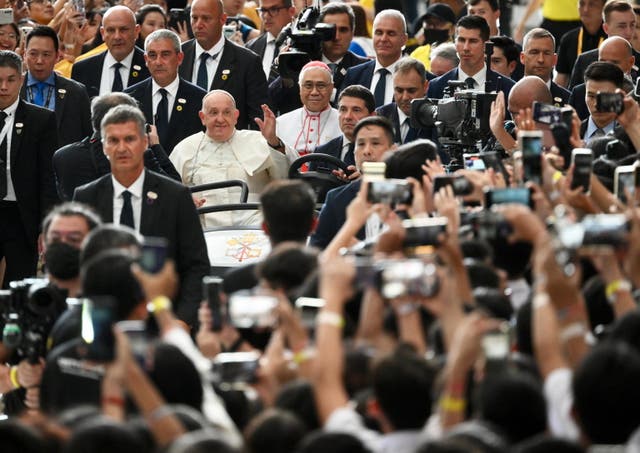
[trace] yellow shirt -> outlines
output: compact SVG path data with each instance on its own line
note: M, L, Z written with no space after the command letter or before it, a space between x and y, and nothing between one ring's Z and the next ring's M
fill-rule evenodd
M64 77L70 78L72 70L73 62L63 59L54 66L54 69L56 72ZM100 53L107 50L107 46L104 42L102 44L79 56L74 61L80 61L87 58Z
M410 55L413 59L414 58L418 60L424 64L426 70L430 71L430 58L431 44L426 44L416 48Z
M557 21L576 21L580 19L576 0L548 0L543 2L542 12L542 16L547 19Z
M374 0L358 0L358 2L365 10L365 11L369 10L374 11ZM372 26L373 24L371 20L367 19L367 29L371 37L373 34L373 30Z

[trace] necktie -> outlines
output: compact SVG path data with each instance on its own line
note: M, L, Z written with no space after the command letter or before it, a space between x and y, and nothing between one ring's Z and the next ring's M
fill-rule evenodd
M354 150L354 144L352 141L348 146L348 150L343 160L347 165L355 165Z
M386 68L380 68L378 71L380 77L374 91L374 96L376 103L377 107L381 106L385 104L386 82L386 77L389 72Z
M470 89L474 89L475 87L475 80L471 77L469 77L465 79L465 82L469 90Z
M120 220L120 224L128 226L135 229L134 222L133 211L131 199L132 195L129 191L125 190L122 194L123 202L123 206L121 211Z
M7 194L7 164L6 166L7 158L7 147L6 134L5 136L0 144L0 199L4 199ZM3 111L0 111L0 131L4 128L5 122L8 115Z
M32 102L36 105L41 106L47 107L48 106L44 106L44 92L47 85L45 82L37 82L35 86L35 91Z
M112 87L112 92L119 92L123 91L123 83L122 78L120 72L120 68L123 67L123 63L118 62L111 66L114 70L114 75Z
M197 85L204 89L204 90L209 91L208 77L207 66L207 62L211 55L205 52L200 55L200 64L197 75Z
M168 95L167 91L163 87L159 91L162 97L156 108L155 122L158 132L160 143L164 145L166 142L168 130Z
M328 63L328 65L331 70L333 75L335 76L336 69L338 65L335 63Z
M410 126L410 122L409 118L407 118L403 121L402 132L402 144L407 143L407 142L409 138Z
M590 138L594 138L604 136L605 134L604 130L601 128L597 128L593 133Z

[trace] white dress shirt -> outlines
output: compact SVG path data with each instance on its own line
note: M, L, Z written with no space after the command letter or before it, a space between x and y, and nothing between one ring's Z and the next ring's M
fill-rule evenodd
M206 51L211 57L216 56L216 59L208 58L206 64L207 64L208 86L210 87L214 78L220 61L222 56L225 42L225 40L222 36L215 45L210 49L203 49L197 41L195 41L195 56L191 81L193 84L197 84L197 78L200 65L200 55Z
M306 108L302 107L279 116L276 120L276 134L286 146L286 155L290 162L302 156L314 151L318 146L324 144L333 139L342 135L339 125L338 112L335 108L328 107L321 112L310 112Z
M111 93L114 79L114 72L113 65L119 62L111 55L111 53L107 50L102 69L102 73L100 85L99 95ZM128 86L129 73L131 69L134 52L133 49L120 63L122 64L119 70L121 77L124 91Z
M399 60L388 66L384 67L376 59L376 62L372 79L370 89L372 93L375 93L375 89L380 79L380 75L377 71L382 68L386 68L389 72L386 76L386 84L385 89L384 104L387 104L393 101L393 75L395 71L395 68Z
M124 201L122 195L125 190L128 190L132 195L131 199L133 214L135 230L138 231L140 230L143 187L145 176L145 171L143 170L138 178L128 187L126 187L119 183L112 174L113 190L113 222L119 224Z
M265 49L262 61L263 70L267 79L268 80L275 54L275 42L276 38L268 31L266 35L266 40Z
M460 66L458 68L458 81L465 81L469 77L473 77L475 84L474 89L479 90L484 90L486 80L487 70L486 64L482 69L478 72L472 76L468 75L462 70Z
M162 94L158 91L163 87L167 92L168 114L167 119L169 123L177 95L177 93L179 86L179 77L176 77L176 79L168 85L164 87L159 86L152 78L152 101L153 105L152 112L154 118L155 118L157 110L158 105L162 98Z

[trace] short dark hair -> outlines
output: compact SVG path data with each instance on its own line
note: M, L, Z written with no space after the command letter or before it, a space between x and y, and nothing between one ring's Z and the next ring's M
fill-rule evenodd
M394 75L399 73L404 74L414 71L420 76L423 81L426 80L426 69L424 65L421 61L411 57L402 57L396 64L394 71Z
M338 106L341 100L344 96L362 99L365 103L365 106L370 114L375 111L375 99L373 95L369 89L361 85L355 84L347 87L341 92L338 98Z
M633 11L633 7L629 1L623 0L612 0L604 1L604 6L602 12L604 22L608 22L609 19L612 12L626 12Z
M84 218L90 231L92 230L102 223L100 217L90 206L77 202L66 202L61 204L54 206L44 219L42 223L42 234L46 237L53 218L57 216L68 217L76 216Z
M131 228L123 225L109 224L105 224L99 226L91 231L85 239L79 262L84 263L100 253L106 250L122 248L132 248L138 250L141 248L141 240L137 232Z
M483 41L487 41L490 36L490 28L487 22L483 17L479 16L471 15L467 15L458 20L456 24L456 35L459 27L472 30L472 29L476 29L480 31L480 35Z
M258 277L265 280L274 289L281 289L287 292L297 289L318 268L318 254L316 249L307 246L299 242L286 241L280 243L274 248L266 259L258 263L256 270Z
M115 315L117 320L124 320L128 318L136 307L144 300L144 293L138 281L131 271L131 265L135 261L129 252L121 249L111 249L100 253L82 264L81 272L82 292L83 296L90 298L94 296L111 296L116 299Z
M637 408L640 404L640 355L626 343L611 341L597 346L585 357L574 372L572 385L574 398L574 406L580 421L580 425L586 437L593 444L625 444L640 422L640 412Z
M139 26L143 23L147 15L151 13L157 13L162 15L165 22L165 27L167 24L167 17L166 13L163 8L156 4L146 4L141 7L135 14L136 18L136 22Z
M318 21L322 23L326 15L345 14L349 15L349 21L352 32L355 27L355 15L350 5L346 3L331 2L323 6L320 12Z
M304 438L297 450L298 453L323 453L330 451L333 453L371 453L357 436L344 432L329 432L321 430L316 430Z
M59 48L59 39L57 33L51 27L47 26L37 26L30 31L26 37L25 48L28 47L29 43L33 37L39 37L50 38L53 43L55 51L58 52Z
M500 48L503 52L506 59L508 63L514 62L518 63L520 54L520 49L516 43L513 39L507 36L492 36L489 40L496 47Z
M588 81L609 82L613 83L618 88L622 88L624 83L624 73L617 65L607 62L597 61L590 64L585 71L584 78L585 83Z
M403 145L397 148L394 152L389 154L385 160L386 165L385 174L386 178L391 178L404 179L408 177L414 177L421 185L424 172L422 166L426 160L435 161L438 156L436 145L432 141L425 139L419 139Z
M388 118L381 116L370 116L361 119L354 128L353 134L354 140L357 136L359 132L363 127L374 126L379 127L383 129L388 139L389 143L394 143L394 135L393 126L391 122Z
M373 369L373 387L375 396L384 414L393 426L394 430L417 429L422 429L431 414L432 404L432 390L435 374L434 370L425 359L405 349L401 349L395 353L388 356L379 362Z
M311 232L315 216L315 196L311 188L301 180L277 180L268 184L262 192L260 196L261 209L264 217L264 222L268 230L268 234L273 245L286 241L306 242L308 236Z
M494 12L499 10L500 8L499 0L468 0L468 6L474 6L478 4L483 1L486 1Z
M6 67L13 68L18 74L22 75L22 59L19 55L12 51L6 50L0 50L0 67Z
M253 418L245 430L245 434L248 450L252 453L289 453L294 451L307 432L307 429L300 419L292 413L286 410L276 408L272 408L264 411Z

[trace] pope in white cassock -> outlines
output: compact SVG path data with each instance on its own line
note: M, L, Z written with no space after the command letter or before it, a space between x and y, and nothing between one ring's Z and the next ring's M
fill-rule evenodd
M333 78L331 70L325 63L318 61L313 61L306 64L302 69L299 76L300 96L303 107L281 115L277 119L276 135L286 146L286 155L290 162L301 156L312 152L319 146L341 135L337 110L330 106L330 101L333 90Z
M234 179L239 179L247 182L249 189L249 202L258 201L259 194L268 183L275 179L286 178L288 173L288 164L283 145L277 139L275 134L276 122L275 116L267 106L263 105L264 120L256 119L261 131L239 130L235 128L239 114L234 98L225 90L212 90L203 98L202 109L199 113L200 119L207 130L188 137L176 145L170 156L171 161L180 175L184 184L189 186ZM220 226L237 225L261 224L259 213L248 211L206 213L203 223L205 228ZM203 192L201 197L195 200L198 206L209 206L239 202L239 188L230 188Z

